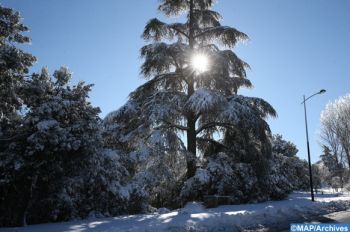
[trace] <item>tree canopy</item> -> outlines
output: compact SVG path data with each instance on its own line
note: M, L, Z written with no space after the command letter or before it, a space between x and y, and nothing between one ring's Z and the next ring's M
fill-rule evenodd
M141 113L145 118L144 122L151 128L150 133L159 133L159 131L170 131L181 139L180 133L185 133L187 145L187 177L189 178L195 174L196 168L196 153L202 146L198 146L200 140L215 146L221 145L222 141L213 135L220 135L221 139L229 131L235 130L243 124L248 128L261 129L260 134L270 131L265 119L268 115L276 116L275 110L263 99L238 95L238 89L242 87L252 87L251 82L247 79L246 72L249 65L238 57L232 50L237 43L248 39L247 35L232 27L220 25L221 14L210 9L215 2L198 0L178 1L162 0L158 9L167 16L177 16L184 13L186 17L186 22L168 24L156 18L152 19L148 22L142 35L145 40L152 42L141 48L141 56L144 60L141 71L147 82L135 90L130 96L133 101L139 102ZM206 69L199 71L193 65L193 58L199 55L203 56L208 60Z

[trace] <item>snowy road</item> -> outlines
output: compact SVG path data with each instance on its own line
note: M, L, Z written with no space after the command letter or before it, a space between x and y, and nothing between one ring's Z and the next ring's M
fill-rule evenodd
M343 223L350 224L350 210L346 211L338 212L327 215L324 216L332 220L333 222L338 223Z
M0 229L0 232L82 232L90 231L103 232L146 232L153 231L158 232L169 231L173 232L194 231L201 231L205 232L214 231L255 231L260 228L263 231L285 231L291 222L303 222L310 221L316 218L320 215L326 215L333 212L342 211L350 209L350 196L339 196L332 194L327 194L317 197L317 202L311 202L308 193L292 193L288 199L281 201L272 201L254 204L234 205L226 205L215 208L205 209L198 203L194 203L188 204L185 208L161 214L159 213L123 216L111 218L93 219L59 223L54 223L29 226L25 228L6 228ZM349 220L347 213L332 214L334 219L340 221Z
M313 217L315 218L311 218L308 220L302 221L302 223L314 223L316 224L321 223L325 223L338 224L336 223L350 224L350 210L345 210L347 211L342 211L324 215ZM284 225L280 225L277 227L264 228L259 231L263 232L272 232L276 231L283 232L289 232L290 230L290 223ZM292 223L301 223L301 221L292 221Z

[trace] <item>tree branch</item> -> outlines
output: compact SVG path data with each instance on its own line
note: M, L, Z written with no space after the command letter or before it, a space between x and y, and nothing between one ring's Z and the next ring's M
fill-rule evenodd
M196 130L196 134L198 134L202 132L203 130L218 126L223 127L231 127L235 125L229 123L215 122L210 122L208 123L207 123L203 125Z
M179 125L173 123L168 121L164 121L164 124L165 122L168 126L176 128L180 130L185 130L186 132L189 128L185 126Z
M174 30L178 33L181 34L187 38L189 38L189 37L186 33L179 29L172 26L169 26L170 28Z
M213 139L212 139L197 137L197 139L198 141L209 142L219 147L226 148L224 149L228 149L230 148L225 145Z
M195 117L195 121L197 121L202 114L201 112L200 112L196 114Z

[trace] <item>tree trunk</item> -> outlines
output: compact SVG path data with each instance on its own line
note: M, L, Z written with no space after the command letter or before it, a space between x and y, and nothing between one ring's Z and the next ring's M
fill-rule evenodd
M187 135L187 148L188 152L187 157L187 179L188 179L194 176L196 171L196 141L195 124L194 120L190 119L188 119L188 121L187 125L189 129L188 128Z
M188 126L187 135L187 152L188 150L187 159L187 179L188 179L194 176L196 171L196 121L195 116L193 112L190 112L187 116L187 128ZM188 95L190 96L192 95L194 91L193 82L190 82L188 89Z
M193 112L189 112L187 116L187 128L188 126L187 135L187 152L188 150L187 159L187 179L188 179L194 176L196 171L196 120L195 115ZM191 51L194 47L193 20L193 0L190 1L189 20L189 46L191 49ZM188 87L188 92L187 90L188 99L194 92L194 85L193 78L189 76Z
M32 204L33 192L37 182L38 175L34 175L34 177L32 177L29 189L28 198L27 203L24 209L22 217L22 226L27 226L27 217L28 211Z

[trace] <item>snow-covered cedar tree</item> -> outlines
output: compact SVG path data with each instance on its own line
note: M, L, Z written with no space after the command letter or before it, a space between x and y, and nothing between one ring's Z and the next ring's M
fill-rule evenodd
M244 133L246 139L244 147L248 149L250 144L254 144L253 151L258 150L253 154L247 149L245 154L253 156L248 160L263 160L266 165L254 165L267 171L267 163L264 156L270 155L267 151L270 146L270 134L269 127L265 120L269 116L275 116L276 112L267 102L262 99L251 97L245 97L238 94L238 89L242 87L252 87L246 76L246 70L249 66L232 51L237 42L247 40L248 36L232 27L220 25L220 14L212 10L213 0L193 0L183 1L161 0L159 10L167 16L178 16L184 13L187 21L179 23L165 23L155 18L148 21L143 34L143 38L151 43L141 48L141 56L144 60L140 73L148 80L131 94L128 103L116 112L130 111L129 115L116 121L116 128L122 127L126 135L115 139L119 145L130 147L130 141L138 141L139 145L131 142L132 146L136 148L133 152L144 154L145 149L154 155L160 154L185 156L186 167L184 180L189 179L195 175L197 167L203 163L200 157L212 150L217 153L223 148L231 148L236 144L232 137ZM207 63L207 67L198 67ZM131 122L131 126L127 126L127 122ZM134 113L135 105L138 109Z
M21 124L20 120L20 115L16 112L21 109L22 104L21 89L25 76L28 72L29 67L35 62L35 57L27 53L16 47L17 44L26 44L31 40L26 36L22 34L28 30L28 28L22 24L20 14L12 9L4 7L0 5L0 83L0 152L4 147L5 143L8 143L15 134L15 127L19 124Z
M199 158L208 153L218 153L223 148L232 148L236 143L231 138L239 133L245 133L245 148L250 148L252 143L255 150L260 150L253 154L249 149L244 152L254 158L248 160L266 160L262 156L268 156L269 138L270 131L265 119L269 115L275 116L275 111L269 104L262 99L238 95L238 88L243 87L250 87L251 83L246 77L245 69L249 66L237 56L232 50L236 43L248 39L247 35L233 28L220 25L220 14L210 9L214 1L206 0L198 0L178 1L162 0L159 7L160 11L168 16L177 16L185 12L187 21L180 23L165 23L155 18L150 20L146 26L142 37L151 43L141 48L141 57L145 59L140 71L148 81L132 93L127 104L107 117L106 122L113 116L115 123L109 123L106 134L109 142L127 149L136 157L148 154L150 158L135 166L144 167L149 171L156 174L148 186L152 189L155 183L160 183L168 178L175 183L170 187L175 190L165 196L172 197L178 186L178 181L189 179L195 175L197 167L204 163ZM151 170L158 166L159 160L173 160L177 163L164 162L164 171L169 167L173 169L166 172L155 172ZM195 64L196 58L201 57L208 60L208 67L197 69ZM148 181L149 174L143 173L143 168L139 168L141 172L135 176ZM159 184L164 190L170 186ZM260 163L257 167L267 168ZM170 202L164 199L157 202ZM186 170L182 164L185 160ZM201 152L197 156L197 149ZM181 167L177 171L174 167ZM153 193L153 197L159 193Z
M66 220L74 218L83 218L93 215L114 215L131 212L140 212L143 207L144 194L141 190L128 183L129 173L120 161L121 154L114 150L103 149L98 108L92 106L88 99L91 86L80 82L74 86L68 85L72 74L64 67L54 72L52 77L45 67L40 74L33 74L32 78L26 81L23 88L24 96L24 102L27 108L22 125L21 132L24 136L13 141L1 155L2 166L1 181L1 223L8 225Z
M297 150L296 145L290 142L283 139L282 135L278 134L274 134L272 138L272 149L273 153L277 154L281 154L288 157L295 157L298 152L298 148Z

